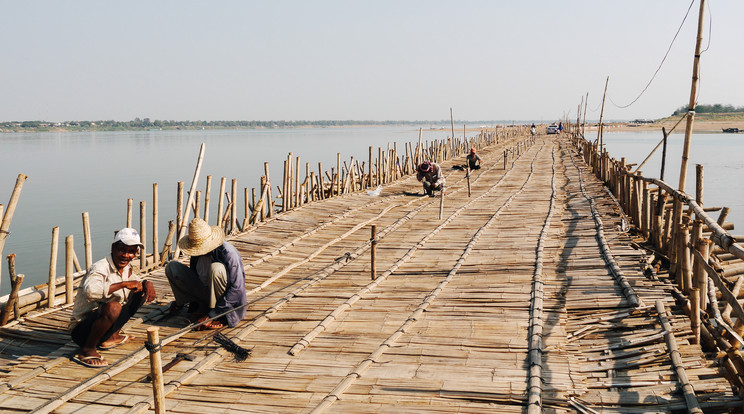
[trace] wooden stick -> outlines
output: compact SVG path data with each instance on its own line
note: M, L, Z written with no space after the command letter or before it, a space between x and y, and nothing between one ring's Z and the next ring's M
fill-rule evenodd
M158 184L153 182L153 220L152 229L153 233L152 240L153 259L153 263L159 263L160 261L159 247L158 228L159 203L158 196Z
M699 164L696 164L696 201L702 208L703 204L703 165Z
M232 203L231 210L230 233L237 231L237 208L238 204L237 191L237 179L232 179L231 184L231 197Z
M274 200L272 196L271 183L269 173L269 163L265 161L264 165L264 169L267 187L266 200L267 213L266 216L270 218L274 216Z
M87 212L82 213L83 229L84 240L85 256L85 268L88 269L92 266L92 248L90 228L89 213Z
M201 217L199 211L201 204L201 200L202 194L201 190L197 190L195 200L193 206L193 213L195 218L199 218Z
M376 276L376 247L377 243L376 234L376 225L371 225L371 252L370 250L371 258L371 280L375 280Z
M441 220L443 215L443 208L445 191L443 185L442 188L440 190L440 197L439 216L439 220Z
M182 222L183 212L183 192L184 182L180 181L177 184L177 190L176 207L177 211L176 212L176 222L177 226Z
M132 225L132 214L133 200L134 199L131 198L127 199L127 208L126 223L126 227L131 229Z
M140 248L140 269L143 270L147 267L146 233L147 230L146 225L146 202L141 200L140 205L140 236L143 247Z
M51 309L54 305L54 300L56 292L56 280L58 247L59 235L59 227L55 226L52 230L52 239L50 260L47 290L47 307Z
M221 177L219 190L218 195L219 195L217 213L217 220L216 225L221 226L223 222L224 192L225 191L226 179L225 177ZM180 232L179 237L180 239Z
M152 384L153 394L154 398L155 412L159 414L165 414L165 409L164 388L162 366L160 350L161 343L159 337L159 327L155 326L147 328L147 334L149 345L157 348L153 351L150 351L150 361Z
M210 203L211 183L212 179L212 175L207 175L206 180L206 185L204 195L204 210L203 215L205 222L209 223Z
M73 295L74 291L73 282L73 263L74 241L73 235L68 235L65 240L65 251L66 255L65 268L65 304L72 304L74 299Z
M16 320L20 316L18 309L18 290L20 287L20 283L18 283L18 276L23 276L21 275L16 276L14 262L15 258L15 254L11 254L7 256L9 271L9 275L11 286L11 292L5 306L0 314L0 326L4 326L10 318L10 313L13 309Z
M191 187L189 191L189 195L184 214L181 218L181 220L178 224L177 234L179 238L183 235L184 230L188 221L189 215L189 209L195 196L195 191L199 176L203 161L205 149L205 143L202 143L201 145L197 163L192 181ZM178 258L180 250L177 244L174 257Z
M176 225L171 219L169 223L168 235L167 235L161 254L161 260L160 262L163 266L169 258L170 253L174 235L175 235Z

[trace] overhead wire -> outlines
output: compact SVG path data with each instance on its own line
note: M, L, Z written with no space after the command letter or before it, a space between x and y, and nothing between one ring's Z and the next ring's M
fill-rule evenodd
M668 56L691 10L696 0L692 0L683 19L678 28L665 54L656 70L649 81L637 97L633 101L626 105L619 105L614 102L611 97L608 97L611 103L615 106L621 109L624 109L629 107L639 100L643 94L647 91L650 86L659 72Z

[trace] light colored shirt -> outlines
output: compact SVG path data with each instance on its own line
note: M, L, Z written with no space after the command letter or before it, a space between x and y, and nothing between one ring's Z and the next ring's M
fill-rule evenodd
M130 263L119 273L114 264L110 254L107 257L96 262L90 267L82 280L75 297L73 310L69 327L70 331L87 316L87 314L95 310L102 304L115 301L124 305L129 295L129 289L123 288L109 293L110 286L113 284L128 281L142 281L139 277L133 275L132 267Z

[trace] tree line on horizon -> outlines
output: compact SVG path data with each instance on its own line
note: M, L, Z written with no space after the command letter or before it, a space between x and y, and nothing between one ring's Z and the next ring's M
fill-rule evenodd
M731 105L714 104L712 105L698 105L694 108L696 113L740 113L744 112L744 106L738 107ZM682 115L688 112L688 105L683 105L673 112L672 116Z

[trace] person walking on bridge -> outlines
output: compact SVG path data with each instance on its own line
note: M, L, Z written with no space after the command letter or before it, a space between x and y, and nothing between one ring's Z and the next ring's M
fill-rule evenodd
M190 257L189 266L176 261L169 262L166 266L165 272L176 300L171 304L170 313L175 315L184 305L189 304L189 318L192 322L203 323L195 329L200 330L220 329L225 326L234 327L243 319L246 313L245 306L247 302L245 286L245 274L240 253L232 244L224 241L224 234L220 226L211 226L203 219L195 218L189 223L188 234L178 241L179 248Z
M77 362L88 367L104 367L108 364L96 349L109 349L130 341L134 336L120 334L120 330L145 302L150 302L155 299L156 293L152 282L142 280L133 274L131 263L140 248L144 247L136 230L132 228L124 228L117 232L112 243L110 255L94 263L83 277L75 298L69 328L72 338L81 348L79 353L72 358Z
M437 163L433 163L428 161L424 161L417 167L417 180L423 183L424 193L432 197L434 196L434 191L440 191L444 188L445 180L441 168Z

